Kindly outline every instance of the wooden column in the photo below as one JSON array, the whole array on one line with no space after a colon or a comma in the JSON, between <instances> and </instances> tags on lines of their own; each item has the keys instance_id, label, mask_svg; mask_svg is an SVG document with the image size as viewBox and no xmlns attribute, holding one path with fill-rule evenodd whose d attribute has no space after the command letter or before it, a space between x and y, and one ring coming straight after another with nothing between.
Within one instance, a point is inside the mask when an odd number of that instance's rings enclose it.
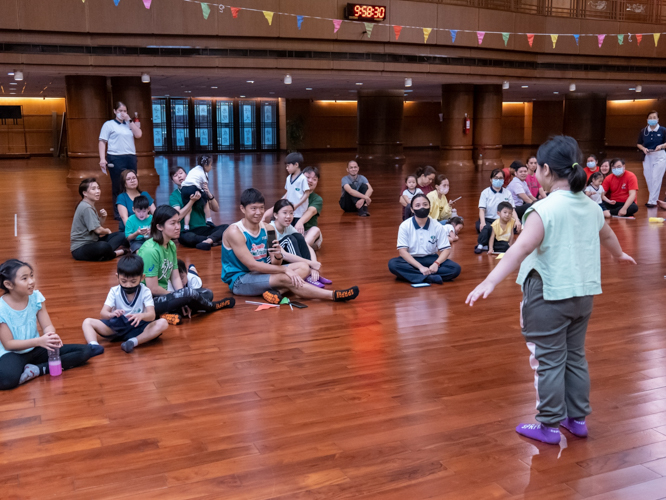
<instances>
[{"instance_id":1,"label":"wooden column","mask_svg":"<svg viewBox=\"0 0 666 500\"><path fill-rule=\"evenodd\" d=\"M67 179L69 183L78 184L81 179L88 177L103 177L99 165L98 140L103 123L110 118L111 110L107 110L107 93L106 76L97 76L67 75L66 80L66 111L67 143L69 170Z\"/></svg>"},{"instance_id":2,"label":"wooden column","mask_svg":"<svg viewBox=\"0 0 666 500\"><path fill-rule=\"evenodd\" d=\"M501 147L502 87L498 85L476 85L474 91L474 121L472 125L473 133L473 158L478 170L490 170L504 167L501 158Z\"/></svg>"},{"instance_id":3,"label":"wooden column","mask_svg":"<svg viewBox=\"0 0 666 500\"><path fill-rule=\"evenodd\" d=\"M472 159L472 142L473 134L471 129L465 134L464 129L465 114L469 119L473 128L474 124L474 86L465 84L443 84L442 89L442 101L441 105L442 115L441 138L442 166L449 167L471 169L474 165Z\"/></svg>"},{"instance_id":4,"label":"wooden column","mask_svg":"<svg viewBox=\"0 0 666 500\"><path fill-rule=\"evenodd\" d=\"M141 124L142 135L141 139L136 139L135 144L138 162L138 174L140 179L157 178L157 173L155 169L152 115L151 83L142 83L140 77L111 77L112 102L121 101L127 106L128 113L133 120L134 113L138 111Z\"/></svg>"},{"instance_id":5,"label":"wooden column","mask_svg":"<svg viewBox=\"0 0 666 500\"><path fill-rule=\"evenodd\" d=\"M565 96L563 133L573 137L578 141L580 148L584 155L594 154L598 157L605 157L605 144L606 110L607 104L605 95L588 93L570 93Z\"/></svg>"},{"instance_id":6,"label":"wooden column","mask_svg":"<svg viewBox=\"0 0 666 500\"><path fill-rule=\"evenodd\" d=\"M357 160L375 160L383 162L404 161L402 137L402 125L404 101L404 94L402 90L359 90L358 95L357 117L358 123L357 133L358 141Z\"/></svg>"}]
</instances>

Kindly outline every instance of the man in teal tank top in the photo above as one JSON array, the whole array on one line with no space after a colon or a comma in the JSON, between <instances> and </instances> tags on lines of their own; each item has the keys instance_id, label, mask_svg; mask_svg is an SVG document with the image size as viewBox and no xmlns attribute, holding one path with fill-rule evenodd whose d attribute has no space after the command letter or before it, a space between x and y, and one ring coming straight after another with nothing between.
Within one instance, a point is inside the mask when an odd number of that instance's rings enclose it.
<instances>
[{"instance_id":1,"label":"man in teal tank top","mask_svg":"<svg viewBox=\"0 0 666 500\"><path fill-rule=\"evenodd\" d=\"M355 299L359 293L359 289L355 286L348 289L332 291L318 288L303 281L311 274L308 264L301 262L283 265L282 249L276 240L269 245L265 225L261 222L265 212L265 201L263 196L257 189L251 188L244 191L241 196L240 205L244 218L232 225L225 231L222 242L222 279L236 295L251 296L263 295L268 302L277 303L282 299L282 293L289 291L302 298L329 300L344 302Z\"/></svg>"}]
</instances>

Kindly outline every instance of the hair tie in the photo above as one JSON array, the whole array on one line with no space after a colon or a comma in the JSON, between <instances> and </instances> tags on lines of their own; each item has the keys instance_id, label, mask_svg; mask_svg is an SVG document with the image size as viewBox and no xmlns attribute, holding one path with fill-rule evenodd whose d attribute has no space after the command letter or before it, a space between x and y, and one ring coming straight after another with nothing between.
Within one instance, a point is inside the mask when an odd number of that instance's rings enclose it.
<instances>
[{"instance_id":1,"label":"hair tie","mask_svg":"<svg viewBox=\"0 0 666 500\"><path fill-rule=\"evenodd\" d=\"M571 167L573 169L575 169L576 166L581 166L576 162L574 162Z\"/></svg>"}]
</instances>

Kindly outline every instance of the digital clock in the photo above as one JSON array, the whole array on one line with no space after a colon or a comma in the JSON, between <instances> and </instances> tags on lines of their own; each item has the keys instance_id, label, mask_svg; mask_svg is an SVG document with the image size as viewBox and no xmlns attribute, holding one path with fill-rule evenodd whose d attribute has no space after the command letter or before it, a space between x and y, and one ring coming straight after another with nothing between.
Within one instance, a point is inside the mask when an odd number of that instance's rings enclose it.
<instances>
[{"instance_id":1,"label":"digital clock","mask_svg":"<svg viewBox=\"0 0 666 500\"><path fill-rule=\"evenodd\" d=\"M346 19L351 20L371 21L378 22L384 21L386 18L387 10L386 6L371 5L352 3L348 3L346 8L345 15Z\"/></svg>"}]
</instances>

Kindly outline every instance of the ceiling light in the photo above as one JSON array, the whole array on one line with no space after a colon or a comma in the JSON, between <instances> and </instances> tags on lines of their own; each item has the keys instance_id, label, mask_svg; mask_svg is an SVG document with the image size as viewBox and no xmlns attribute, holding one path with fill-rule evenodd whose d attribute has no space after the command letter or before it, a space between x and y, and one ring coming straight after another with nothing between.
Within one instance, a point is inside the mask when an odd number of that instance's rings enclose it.
<instances>
[{"instance_id":1,"label":"ceiling light","mask_svg":"<svg viewBox=\"0 0 666 500\"><path fill-rule=\"evenodd\" d=\"M627 90L631 91L635 91L637 89L635 88L630 88Z\"/></svg>"},{"instance_id":2,"label":"ceiling light","mask_svg":"<svg viewBox=\"0 0 666 500\"><path fill-rule=\"evenodd\" d=\"M355 84L358 86L362 86L364 84L361 82Z\"/></svg>"},{"instance_id":3,"label":"ceiling light","mask_svg":"<svg viewBox=\"0 0 666 500\"><path fill-rule=\"evenodd\" d=\"M569 86L569 91L571 92L575 92L576 90L576 85L575 83L571 83Z\"/></svg>"},{"instance_id":4,"label":"ceiling light","mask_svg":"<svg viewBox=\"0 0 666 500\"><path fill-rule=\"evenodd\" d=\"M556 91L554 92L552 93L554 94L558 94L560 93Z\"/></svg>"},{"instance_id":5,"label":"ceiling light","mask_svg":"<svg viewBox=\"0 0 666 500\"><path fill-rule=\"evenodd\" d=\"M509 81L504 81L502 84L502 89L505 90L509 89L510 85Z\"/></svg>"},{"instance_id":6,"label":"ceiling light","mask_svg":"<svg viewBox=\"0 0 666 500\"><path fill-rule=\"evenodd\" d=\"M21 71L15 71L14 75L14 79L17 81L21 81L24 79L23 74Z\"/></svg>"},{"instance_id":7,"label":"ceiling light","mask_svg":"<svg viewBox=\"0 0 666 500\"><path fill-rule=\"evenodd\" d=\"M274 92L269 92L269 94L273 95L276 93Z\"/></svg>"},{"instance_id":8,"label":"ceiling light","mask_svg":"<svg viewBox=\"0 0 666 500\"><path fill-rule=\"evenodd\" d=\"M186 93L190 93L193 91L186 90L188 91L183 91Z\"/></svg>"},{"instance_id":9,"label":"ceiling light","mask_svg":"<svg viewBox=\"0 0 666 500\"><path fill-rule=\"evenodd\" d=\"M524 85L520 87L524 89L529 87L527 86L529 85Z\"/></svg>"},{"instance_id":10,"label":"ceiling light","mask_svg":"<svg viewBox=\"0 0 666 500\"><path fill-rule=\"evenodd\" d=\"M635 91L638 93L642 92L642 87L641 85L637 85L635 88Z\"/></svg>"},{"instance_id":11,"label":"ceiling light","mask_svg":"<svg viewBox=\"0 0 666 500\"><path fill-rule=\"evenodd\" d=\"M8 72L8 76L14 76L14 72Z\"/></svg>"},{"instance_id":12,"label":"ceiling light","mask_svg":"<svg viewBox=\"0 0 666 500\"><path fill-rule=\"evenodd\" d=\"M405 87L411 87L412 85L412 78L405 78Z\"/></svg>"},{"instance_id":13,"label":"ceiling light","mask_svg":"<svg viewBox=\"0 0 666 500\"><path fill-rule=\"evenodd\" d=\"M307 88L304 90L309 91L313 90L311 89L313 88Z\"/></svg>"},{"instance_id":14,"label":"ceiling light","mask_svg":"<svg viewBox=\"0 0 666 500\"><path fill-rule=\"evenodd\" d=\"M406 90L403 92L407 93L412 92L414 91L411 89L410 90Z\"/></svg>"},{"instance_id":15,"label":"ceiling light","mask_svg":"<svg viewBox=\"0 0 666 500\"><path fill-rule=\"evenodd\" d=\"M17 83L15 82L10 82L10 85L17 85Z\"/></svg>"},{"instance_id":16,"label":"ceiling light","mask_svg":"<svg viewBox=\"0 0 666 500\"><path fill-rule=\"evenodd\" d=\"M142 83L150 83L151 80L150 77L147 73L143 73L145 74L142 74L141 79Z\"/></svg>"},{"instance_id":17,"label":"ceiling light","mask_svg":"<svg viewBox=\"0 0 666 500\"><path fill-rule=\"evenodd\" d=\"M240 98L244 98L247 96L241 95Z\"/></svg>"},{"instance_id":18,"label":"ceiling light","mask_svg":"<svg viewBox=\"0 0 666 500\"><path fill-rule=\"evenodd\" d=\"M292 78L290 74L287 74L284 78L284 84L291 84L292 82Z\"/></svg>"},{"instance_id":19,"label":"ceiling light","mask_svg":"<svg viewBox=\"0 0 666 500\"><path fill-rule=\"evenodd\" d=\"M245 82L248 83L253 84L254 82L255 81L249 80Z\"/></svg>"},{"instance_id":20,"label":"ceiling light","mask_svg":"<svg viewBox=\"0 0 666 500\"><path fill-rule=\"evenodd\" d=\"M216 89L219 87L215 86L211 86L211 89Z\"/></svg>"}]
</instances>

